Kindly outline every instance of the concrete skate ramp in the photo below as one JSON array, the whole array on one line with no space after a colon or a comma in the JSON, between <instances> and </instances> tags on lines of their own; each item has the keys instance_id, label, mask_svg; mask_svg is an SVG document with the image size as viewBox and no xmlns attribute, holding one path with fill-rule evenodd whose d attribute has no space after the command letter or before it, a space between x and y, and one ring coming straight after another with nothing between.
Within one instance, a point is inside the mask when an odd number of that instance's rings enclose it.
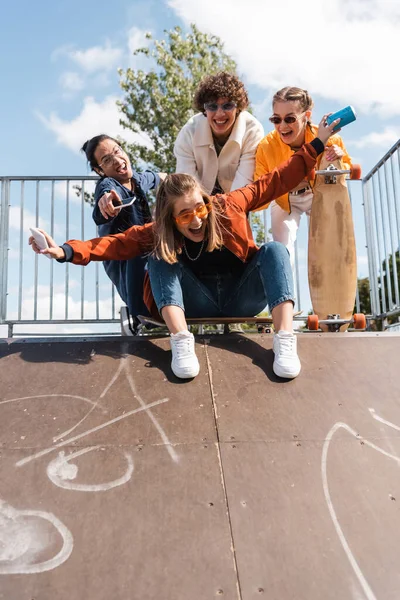
<instances>
[{"instance_id":1,"label":"concrete skate ramp","mask_svg":"<svg viewBox=\"0 0 400 600\"><path fill-rule=\"evenodd\" d=\"M194 600L220 599L395 600L400 599L400 392L399 377L400 337L396 335L348 334L301 334L298 340L303 372L295 381L279 381L272 373L272 337L267 335L239 335L199 337L196 344L202 372L194 381L181 382L171 374L168 338L71 341L17 341L0 343L0 599L8 600Z\"/></svg>"}]
</instances>

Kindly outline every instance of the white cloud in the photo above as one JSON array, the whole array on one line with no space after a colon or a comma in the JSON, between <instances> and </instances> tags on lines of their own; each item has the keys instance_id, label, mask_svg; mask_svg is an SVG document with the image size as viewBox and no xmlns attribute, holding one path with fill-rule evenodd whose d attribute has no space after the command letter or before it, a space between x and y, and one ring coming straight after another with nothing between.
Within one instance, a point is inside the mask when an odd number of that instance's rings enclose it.
<instances>
[{"instance_id":1,"label":"white cloud","mask_svg":"<svg viewBox=\"0 0 400 600\"><path fill-rule=\"evenodd\" d=\"M390 148L400 137L400 128L392 127L386 127L383 131L377 132L372 132L362 137L358 140L354 140L348 143L356 147L360 148L373 147L382 147L386 149Z\"/></svg>"},{"instance_id":2,"label":"white cloud","mask_svg":"<svg viewBox=\"0 0 400 600\"><path fill-rule=\"evenodd\" d=\"M398 34L400 21L400 3L390 0L336 0L326 3L316 0L310 0L306 6L297 0L282 0L278 6L269 1L249 0L244 3L240 0L204 0L200 3L196 0L169 0L168 4L186 24L195 22L199 29L219 36L225 42L225 50L237 60L240 73L246 73L246 80L266 90L275 90L286 85L296 85L309 89L312 94L335 100L344 105L352 104L365 113L374 112L386 116L400 114L400 79L396 74L394 62L399 53L398 44Z\"/></svg>"},{"instance_id":3,"label":"white cloud","mask_svg":"<svg viewBox=\"0 0 400 600\"><path fill-rule=\"evenodd\" d=\"M97 71L107 71L116 68L123 55L123 52L120 48L114 47L107 40L105 46L96 46L83 50L70 50L66 51L67 56L74 62L81 67L81 69L87 73L93 73Z\"/></svg>"},{"instance_id":4,"label":"white cloud","mask_svg":"<svg viewBox=\"0 0 400 600\"><path fill-rule=\"evenodd\" d=\"M83 107L80 114L70 121L61 119L56 112L52 112L48 118L38 112L39 119L43 122L45 126L55 134L59 144L64 146L77 153L85 141L90 138L101 133L105 133L113 137L121 136L125 140L129 142L138 141L143 144L151 145L150 141L145 135L135 134L125 129L118 123L121 115L116 105L117 96L108 96L101 102L96 102L93 97L86 97L83 102Z\"/></svg>"},{"instance_id":5,"label":"white cloud","mask_svg":"<svg viewBox=\"0 0 400 600\"><path fill-rule=\"evenodd\" d=\"M9 212L9 228L14 229L20 231L20 218L21 212L19 206L11 206ZM30 235L30 227L36 227L36 216L30 211L24 208L24 218L23 229L24 233ZM46 230L49 226L49 222L43 218L39 217L39 222L38 227Z\"/></svg>"},{"instance_id":6,"label":"white cloud","mask_svg":"<svg viewBox=\"0 0 400 600\"><path fill-rule=\"evenodd\" d=\"M37 289L37 319L48 319L50 312L50 298L48 285L39 285ZM53 302L52 300L53 312L52 318L62 320L65 318L65 298L64 284L54 285ZM24 290L22 305L22 319L28 319L33 318L35 304L34 299L34 287L33 286ZM81 303L80 298L74 299L70 294L68 297L68 311L69 319L81 319ZM110 293L108 298L99 300L99 310L100 318L110 319L114 317L112 310L112 299ZM84 300L84 318L89 319L96 319L96 301ZM18 316L17 311L13 310L6 317L11 320L16 320ZM117 294L116 296L115 305L117 311L119 310L119 306L124 304ZM110 285L109 290L111 291Z\"/></svg>"},{"instance_id":7,"label":"white cloud","mask_svg":"<svg viewBox=\"0 0 400 600\"><path fill-rule=\"evenodd\" d=\"M94 191L96 183L96 180L87 180L86 181L84 177L80 180L64 181L59 181L55 182L54 187L54 195L56 199L65 202L67 197L67 185L68 187L68 196L71 203L77 204L81 205L81 196L78 197L76 187L82 188L82 183L84 183L84 188L86 193L92 194Z\"/></svg>"},{"instance_id":8,"label":"white cloud","mask_svg":"<svg viewBox=\"0 0 400 600\"><path fill-rule=\"evenodd\" d=\"M65 72L60 76L59 81L61 87L68 92L75 92L79 91L83 89L85 85L83 78L77 73L68 71L69 72Z\"/></svg>"},{"instance_id":9,"label":"white cloud","mask_svg":"<svg viewBox=\"0 0 400 600\"><path fill-rule=\"evenodd\" d=\"M146 37L147 32L136 27L132 27L128 32L128 48L130 53L132 53L139 48L143 47L147 47L149 45L149 41Z\"/></svg>"}]
</instances>

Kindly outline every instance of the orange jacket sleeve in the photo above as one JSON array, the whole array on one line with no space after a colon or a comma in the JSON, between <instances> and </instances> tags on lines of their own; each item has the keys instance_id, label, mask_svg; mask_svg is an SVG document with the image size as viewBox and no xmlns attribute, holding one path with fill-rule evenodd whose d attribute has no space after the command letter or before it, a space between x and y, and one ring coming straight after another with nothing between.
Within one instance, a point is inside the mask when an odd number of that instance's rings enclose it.
<instances>
[{"instance_id":1,"label":"orange jacket sleeve","mask_svg":"<svg viewBox=\"0 0 400 600\"><path fill-rule=\"evenodd\" d=\"M235 204L247 213L256 210L267 207L271 201L287 193L302 181L306 176L315 166L318 154L313 144L311 143L306 144L288 160L264 175L254 182L229 194L229 202ZM322 143L318 140L322 152L323 148Z\"/></svg>"},{"instance_id":2,"label":"orange jacket sleeve","mask_svg":"<svg viewBox=\"0 0 400 600\"><path fill-rule=\"evenodd\" d=\"M154 246L154 223L149 223L141 226L134 226L121 233L92 239L87 241L73 240L68 241L67 244L72 247L73 253L72 263L80 265L86 265L92 261L119 260L125 260L151 252Z\"/></svg>"}]
</instances>

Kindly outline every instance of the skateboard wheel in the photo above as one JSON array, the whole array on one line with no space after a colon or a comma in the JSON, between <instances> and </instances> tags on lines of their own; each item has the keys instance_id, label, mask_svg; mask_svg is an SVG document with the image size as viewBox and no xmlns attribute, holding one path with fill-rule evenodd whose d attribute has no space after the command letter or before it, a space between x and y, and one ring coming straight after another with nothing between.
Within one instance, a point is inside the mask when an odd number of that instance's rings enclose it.
<instances>
[{"instance_id":1,"label":"skateboard wheel","mask_svg":"<svg viewBox=\"0 0 400 600\"><path fill-rule=\"evenodd\" d=\"M365 315L362 313L357 313L353 315L353 321L355 330L356 329L365 329L367 324Z\"/></svg>"},{"instance_id":2,"label":"skateboard wheel","mask_svg":"<svg viewBox=\"0 0 400 600\"><path fill-rule=\"evenodd\" d=\"M357 164L353 164L350 169L350 179L352 180L356 180L361 179L362 175L362 172L361 165Z\"/></svg>"},{"instance_id":3,"label":"skateboard wheel","mask_svg":"<svg viewBox=\"0 0 400 600\"><path fill-rule=\"evenodd\" d=\"M307 319L307 326L309 330L314 331L318 330L319 328L319 320L317 315L313 314L311 315L309 315Z\"/></svg>"}]
</instances>

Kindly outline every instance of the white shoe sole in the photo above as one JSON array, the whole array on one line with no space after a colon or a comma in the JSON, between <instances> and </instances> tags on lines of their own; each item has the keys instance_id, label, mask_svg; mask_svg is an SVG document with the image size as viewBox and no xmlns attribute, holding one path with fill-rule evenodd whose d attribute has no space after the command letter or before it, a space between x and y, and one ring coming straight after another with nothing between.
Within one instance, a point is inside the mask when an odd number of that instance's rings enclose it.
<instances>
[{"instance_id":1,"label":"white shoe sole","mask_svg":"<svg viewBox=\"0 0 400 600\"><path fill-rule=\"evenodd\" d=\"M301 370L301 366L296 370L294 370L290 372L279 366L274 363L273 366L273 370L275 374L279 377L283 378L290 379L296 378L299 374Z\"/></svg>"},{"instance_id":2,"label":"white shoe sole","mask_svg":"<svg viewBox=\"0 0 400 600\"><path fill-rule=\"evenodd\" d=\"M188 371L184 372L175 370L173 365L171 365L171 368L175 376L181 379L191 379L195 377L199 374L200 368L199 364L197 367L198 368L194 368L190 371Z\"/></svg>"}]
</instances>

